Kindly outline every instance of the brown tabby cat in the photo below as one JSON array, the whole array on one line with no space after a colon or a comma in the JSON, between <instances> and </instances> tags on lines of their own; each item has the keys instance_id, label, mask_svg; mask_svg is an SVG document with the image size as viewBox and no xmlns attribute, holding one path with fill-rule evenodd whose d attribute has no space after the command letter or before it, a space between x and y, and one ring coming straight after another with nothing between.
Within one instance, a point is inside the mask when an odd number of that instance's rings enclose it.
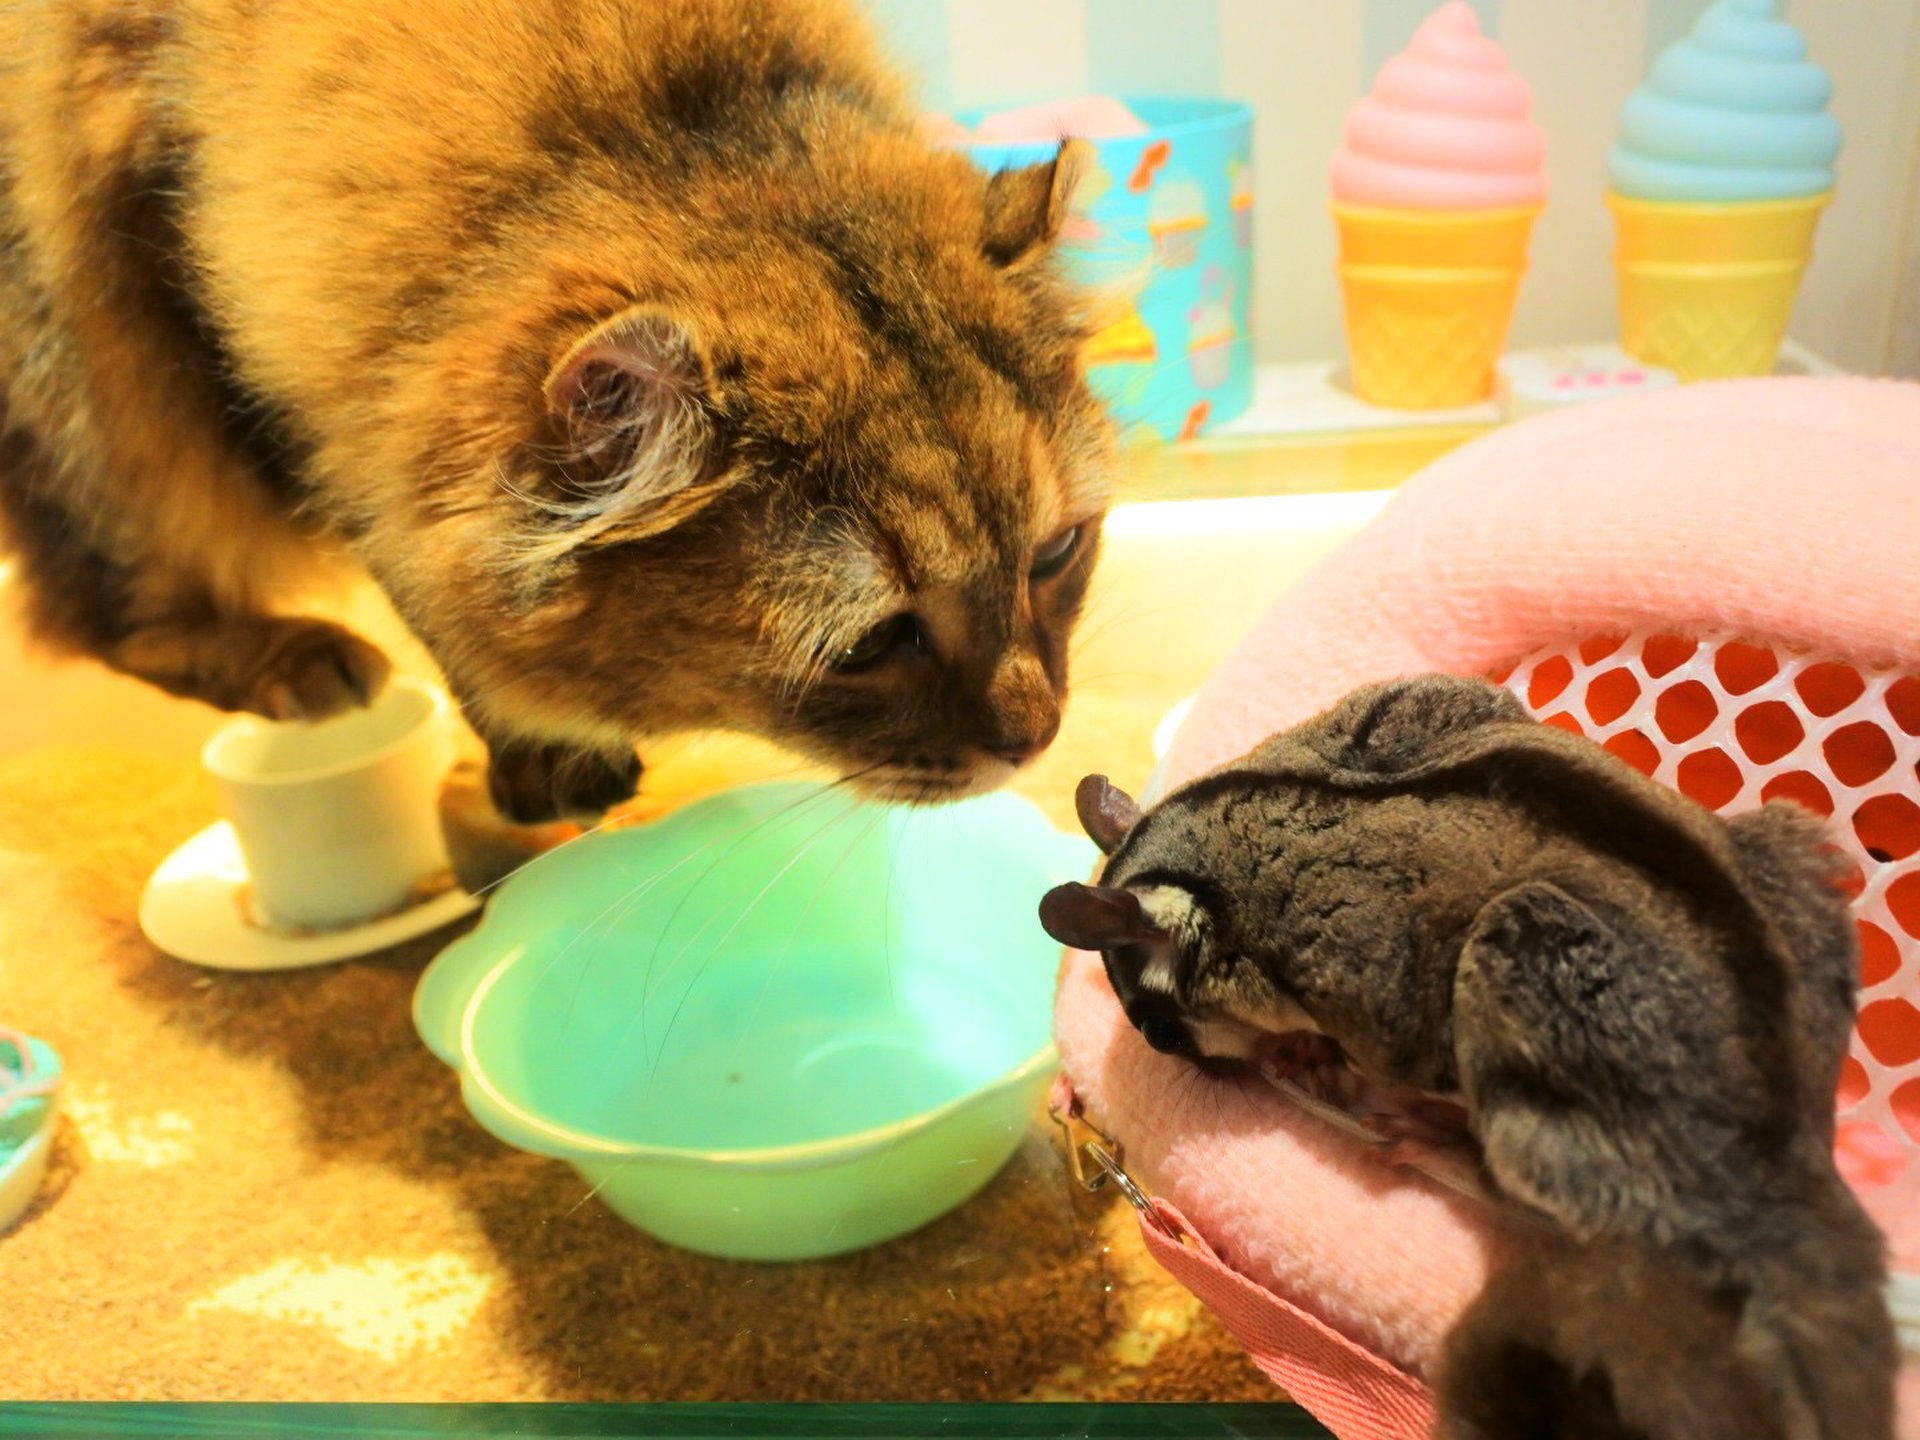
<instances>
[{"instance_id":1,"label":"brown tabby cat","mask_svg":"<svg viewBox=\"0 0 1920 1440\"><path fill-rule=\"evenodd\" d=\"M320 717L368 699L387 669L379 652L335 624L275 612L270 600L344 543L433 653L492 752L495 800L523 821L601 809L635 791L637 736L685 727L735 727L786 742L889 798L935 800L998 784L1054 737L1065 689L1067 640L1094 560L1111 439L1077 358L1089 322L1054 253L1084 149L991 179L917 138L911 107L850 12L825 0L22 0L0 7L0 535L16 556L35 633L179 695L277 717Z\"/></svg>"}]
</instances>

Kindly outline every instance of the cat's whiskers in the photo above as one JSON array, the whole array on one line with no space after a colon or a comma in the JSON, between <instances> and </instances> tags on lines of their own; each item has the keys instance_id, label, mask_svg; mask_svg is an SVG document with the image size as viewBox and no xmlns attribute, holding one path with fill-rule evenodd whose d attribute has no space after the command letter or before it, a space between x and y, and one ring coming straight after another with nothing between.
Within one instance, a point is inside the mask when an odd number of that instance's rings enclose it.
<instances>
[{"instance_id":1,"label":"cat's whiskers","mask_svg":"<svg viewBox=\"0 0 1920 1440\"><path fill-rule=\"evenodd\" d=\"M679 1015L720 949L778 882L847 817L843 814L827 820L791 859L752 898L721 937L712 944L682 993L655 1050L646 1032L645 1010L656 988L664 984L706 928L705 924L670 958L665 975L655 982L651 968L643 989L641 1021L643 1051L653 1056L648 1082L649 1089ZM853 839L816 886L762 986L741 1031L743 1042L772 982L828 883L877 826L887 818L887 810L878 810ZM906 830L918 817L910 809L903 816L888 858L883 918L883 941L890 1007L897 1021L899 1008L893 968L891 911L893 880ZM910 805L926 803L928 782L922 782Z\"/></svg>"},{"instance_id":2,"label":"cat's whiskers","mask_svg":"<svg viewBox=\"0 0 1920 1440\"><path fill-rule=\"evenodd\" d=\"M948 775L928 775L923 772L907 771L884 776L868 791L877 798L896 805L915 806L953 802L999 788L1005 777L996 777L983 766L969 770L961 770Z\"/></svg>"},{"instance_id":3,"label":"cat's whiskers","mask_svg":"<svg viewBox=\"0 0 1920 1440\"><path fill-rule=\"evenodd\" d=\"M894 968L892 941L893 936L892 913L894 891L900 851L905 839L907 828L919 818L918 813L911 809L903 816L889 855L883 895L883 959L888 985L889 1008L897 1025L900 1018L899 1000Z\"/></svg>"},{"instance_id":4,"label":"cat's whiskers","mask_svg":"<svg viewBox=\"0 0 1920 1440\"><path fill-rule=\"evenodd\" d=\"M1085 693L1115 680L1143 681L1153 684L1160 684L1168 679L1166 672L1142 670L1106 670L1075 680L1076 690Z\"/></svg>"},{"instance_id":5,"label":"cat's whiskers","mask_svg":"<svg viewBox=\"0 0 1920 1440\"><path fill-rule=\"evenodd\" d=\"M611 931L654 888L713 848L731 841L734 849L760 829L794 814L822 797L831 787L801 796L774 814L755 822L744 821L729 832L712 838L675 862L620 894L570 939L541 970L532 983L537 988L573 950L596 930ZM574 986L561 1026L562 1035L571 1023L572 1012L591 972L590 966L585 968ZM695 887L733 850L729 849L715 860L694 882Z\"/></svg>"},{"instance_id":6,"label":"cat's whiskers","mask_svg":"<svg viewBox=\"0 0 1920 1440\"><path fill-rule=\"evenodd\" d=\"M742 826L706 842L677 861L622 892L591 920L581 927L541 970L532 983L535 988L543 984L547 978L571 952L597 930L609 933L653 889L710 849L731 839L745 839L740 833L746 822ZM593 968L591 964L583 969L575 983L562 1018L561 1032L564 1036L570 1025L574 1009Z\"/></svg>"},{"instance_id":7,"label":"cat's whiskers","mask_svg":"<svg viewBox=\"0 0 1920 1440\"><path fill-rule=\"evenodd\" d=\"M717 845L728 845L688 886L662 926L649 958L647 975L642 982L642 997L652 992L654 967L665 938L674 921L700 885L743 844L760 830L801 813L833 793L833 785L801 796L760 821L738 827L701 845L663 872L638 885L618 899L589 924L568 948L596 928L607 934L623 923L656 886ZM572 1008L585 983L590 965L576 984L561 1031L571 1022Z\"/></svg>"},{"instance_id":8,"label":"cat's whiskers","mask_svg":"<svg viewBox=\"0 0 1920 1440\"><path fill-rule=\"evenodd\" d=\"M810 854L818 843L854 813L846 810L829 816L785 863L765 882L734 918L733 922L710 946L681 993L656 1048L647 1033L647 1020L653 995L668 980L683 958L719 916L719 911L696 929L669 961L665 973L656 981L652 965L642 986L640 1009L626 1024L616 1042L616 1050L637 1021L641 1028L641 1053L652 1055L644 1095L650 1093L667 1045L682 1010L714 958L758 906L789 872Z\"/></svg>"},{"instance_id":9,"label":"cat's whiskers","mask_svg":"<svg viewBox=\"0 0 1920 1440\"><path fill-rule=\"evenodd\" d=\"M1123 608L1115 609L1111 592L1106 592L1087 604L1075 633L1071 654L1077 658L1115 626L1148 615L1161 615L1171 607L1153 600L1136 601ZM1191 608L1202 608L1206 602L1196 602Z\"/></svg>"},{"instance_id":10,"label":"cat's whiskers","mask_svg":"<svg viewBox=\"0 0 1920 1440\"><path fill-rule=\"evenodd\" d=\"M733 1057L737 1062L746 1038L749 1034L774 980L790 955L803 927L836 875L877 826L886 819L886 811L879 811L853 838L839 857L821 878L771 965L742 1024ZM711 953L692 983L697 984L711 958ZM663 1048L669 1036L662 1036Z\"/></svg>"},{"instance_id":11,"label":"cat's whiskers","mask_svg":"<svg viewBox=\"0 0 1920 1440\"><path fill-rule=\"evenodd\" d=\"M661 925L658 937L648 960L647 973L642 983L642 997L652 994L654 986L654 973L665 938L678 916L701 885L740 845L767 826L792 816L831 795L877 768L877 764L848 774L797 800L791 805L756 824L744 834L738 836L729 850L717 857L687 886L673 910Z\"/></svg>"},{"instance_id":12,"label":"cat's whiskers","mask_svg":"<svg viewBox=\"0 0 1920 1440\"><path fill-rule=\"evenodd\" d=\"M531 867L603 830L633 823L629 815L618 810L611 810L597 822L553 846L541 851L494 880L469 892L477 898L483 897ZM756 778L761 784L782 779L813 769L812 762L804 762ZM697 753L712 746L712 737L702 736L693 741L691 748Z\"/></svg>"},{"instance_id":13,"label":"cat's whiskers","mask_svg":"<svg viewBox=\"0 0 1920 1440\"><path fill-rule=\"evenodd\" d=\"M563 1219L569 1218L581 1208L597 1196L614 1177L613 1172L609 1173L587 1190L563 1215Z\"/></svg>"}]
</instances>

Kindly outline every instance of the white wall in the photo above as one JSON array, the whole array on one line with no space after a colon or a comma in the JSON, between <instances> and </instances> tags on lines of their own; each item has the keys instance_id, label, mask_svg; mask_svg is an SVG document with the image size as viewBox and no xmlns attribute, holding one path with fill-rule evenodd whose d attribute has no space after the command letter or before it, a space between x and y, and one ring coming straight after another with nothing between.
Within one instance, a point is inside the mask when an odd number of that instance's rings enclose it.
<instances>
[{"instance_id":1,"label":"white wall","mask_svg":"<svg viewBox=\"0 0 1920 1440\"><path fill-rule=\"evenodd\" d=\"M1229 94L1256 104L1257 257L1255 334L1264 359L1310 359L1336 354L1341 342L1330 223L1325 214L1325 173L1346 109L1436 0L866 0L934 107L990 104L1087 92ZM1914 258L1915 178L1920 169L1920 0L1787 0L1786 11L1836 80L1834 109L1848 136L1836 202L1825 218L1793 328L1796 337L1851 369L1920 374L1920 297L1897 316L1902 276ZM1485 26L1505 44L1515 68L1531 82L1550 143L1551 202L1536 234L1532 274L1523 292L1514 336L1521 345L1608 338L1614 331L1610 230L1601 197L1616 112L1653 55L1688 28L1706 0L1473 0Z\"/></svg>"},{"instance_id":2,"label":"white wall","mask_svg":"<svg viewBox=\"0 0 1920 1440\"><path fill-rule=\"evenodd\" d=\"M1893 327L1890 372L1900 375L1920 377L1920 165L1910 178L1906 209L1905 235L1902 246L1903 258L1899 263L1900 277L1893 309Z\"/></svg>"},{"instance_id":3,"label":"white wall","mask_svg":"<svg viewBox=\"0 0 1920 1440\"><path fill-rule=\"evenodd\" d=\"M1895 341L1890 371L1898 375L1920 377L1920 206L1916 206L1910 220L1908 256L1896 311Z\"/></svg>"},{"instance_id":4,"label":"white wall","mask_svg":"<svg viewBox=\"0 0 1920 1440\"><path fill-rule=\"evenodd\" d=\"M1894 318L1901 282L1911 251L1915 186L1920 183L1920 0L1793 0L1789 14L1808 36L1812 54L1833 71L1836 84L1833 108L1848 138L1834 207L1821 224L1816 263L1807 275L1794 331L1805 343L1854 368L1890 370L1903 343L1911 365L1915 338L1896 336Z\"/></svg>"}]
</instances>

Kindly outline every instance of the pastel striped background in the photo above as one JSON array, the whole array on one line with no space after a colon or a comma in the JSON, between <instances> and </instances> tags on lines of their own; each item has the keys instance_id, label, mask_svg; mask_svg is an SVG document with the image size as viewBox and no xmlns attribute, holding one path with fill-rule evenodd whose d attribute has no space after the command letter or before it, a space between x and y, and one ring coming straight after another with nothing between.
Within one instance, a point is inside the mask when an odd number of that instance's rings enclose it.
<instances>
[{"instance_id":1,"label":"pastel striped background","mask_svg":"<svg viewBox=\"0 0 1920 1440\"><path fill-rule=\"evenodd\" d=\"M1262 359L1285 361L1330 357L1341 347L1331 225L1325 211L1325 173L1346 109L1437 0L866 0L899 55L919 78L927 105L942 108L1101 92L1225 94L1256 104L1256 333ZM1787 11L1836 81L1834 109L1847 134L1837 201L1824 219L1792 333L1850 369L1920 371L1920 0L1789 0ZM1482 21L1534 88L1537 116L1549 134L1551 199L1534 238L1533 271L1522 291L1514 338L1519 345L1606 339L1615 335L1610 228L1601 200L1615 114L1654 54L1686 31L1707 0L1473 0Z\"/></svg>"}]
</instances>

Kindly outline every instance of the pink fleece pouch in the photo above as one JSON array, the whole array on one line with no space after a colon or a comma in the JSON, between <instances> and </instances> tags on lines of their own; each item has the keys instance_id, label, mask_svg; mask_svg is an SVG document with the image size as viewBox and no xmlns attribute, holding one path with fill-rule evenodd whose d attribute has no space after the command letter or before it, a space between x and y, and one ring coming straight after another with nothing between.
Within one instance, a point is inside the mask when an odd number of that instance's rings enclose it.
<instances>
[{"instance_id":1,"label":"pink fleece pouch","mask_svg":"<svg viewBox=\"0 0 1920 1440\"><path fill-rule=\"evenodd\" d=\"M1646 772L1728 812L1788 794L1834 817L1834 838L1854 859L1863 962L1860 1020L1839 1097L1839 1163L1891 1240L1898 1312L1920 1287L1920 386L1888 381L1801 379L1722 382L1578 408L1518 425L1456 451L1410 482L1375 523L1291 590L1209 680L1175 736L1155 789L1161 792L1216 767L1368 682L1434 670L1503 678L1542 719L1591 735ZM1123 1144L1128 1169L1192 1234L1184 1247L1147 1225L1156 1253L1221 1312L1279 1380L1341 1437L1422 1435L1426 1396L1418 1378L1487 1274L1496 1238L1473 1204L1379 1161L1281 1096L1206 1082L1146 1047L1120 1014L1096 957L1070 952L1060 970L1056 1026L1065 1073L1091 1121ZM1901 1436L1920 1438L1920 1369L1910 1353L1902 1379Z\"/></svg>"}]
</instances>

